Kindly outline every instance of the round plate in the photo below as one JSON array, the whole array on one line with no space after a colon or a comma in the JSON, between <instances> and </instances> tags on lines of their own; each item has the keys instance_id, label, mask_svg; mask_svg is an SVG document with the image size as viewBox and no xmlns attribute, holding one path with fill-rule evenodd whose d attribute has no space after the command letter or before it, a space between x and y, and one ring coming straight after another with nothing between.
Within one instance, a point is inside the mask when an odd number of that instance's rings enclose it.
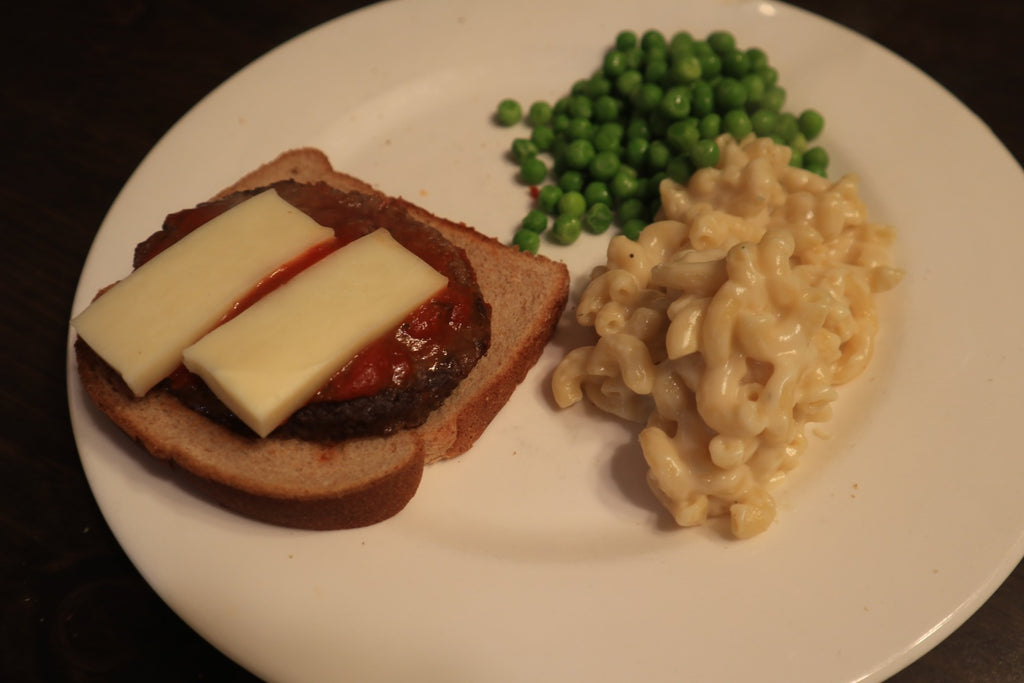
<instances>
[{"instance_id":1,"label":"round plate","mask_svg":"<svg viewBox=\"0 0 1024 683\"><path fill-rule=\"evenodd\" d=\"M1024 469L1016 427L1022 392L1024 320L1008 303L1024 286L1017 255L1024 251L1024 173L982 123L934 82L901 59L846 29L781 3L678 1L589 2L584 14L564 3L399 0L353 13L299 36L252 64L211 93L166 134L128 181L103 223L82 272L74 310L78 313L98 289L128 272L133 246L160 225L165 213L196 204L285 149L309 144L324 149L337 167L436 212L508 240L530 200L504 155L517 131L495 127L489 118L501 97L554 100L596 65L620 28L733 32L742 47L762 46L780 71L791 112L811 105L825 113L832 174L856 172L873 219L896 225L905 282L884 297L879 351L869 372L842 390L835 419L778 493L780 517L768 532L749 541L732 541L719 525L680 530L667 521L648 491L633 429L580 406L557 412L548 393L549 372L580 336L566 317L540 361L475 447L461 458L429 467L417 495L402 514L371 528L332 532L303 532L262 525L226 512L196 493L119 433L84 397L69 348L69 402L83 466L102 511L127 554L163 599L206 639L261 677L288 681L357 680L833 680L880 679L909 663L962 623L995 589L1024 554ZM602 257L608 237L588 236L569 249L545 244L544 253L568 263L576 285Z\"/></svg>"}]
</instances>

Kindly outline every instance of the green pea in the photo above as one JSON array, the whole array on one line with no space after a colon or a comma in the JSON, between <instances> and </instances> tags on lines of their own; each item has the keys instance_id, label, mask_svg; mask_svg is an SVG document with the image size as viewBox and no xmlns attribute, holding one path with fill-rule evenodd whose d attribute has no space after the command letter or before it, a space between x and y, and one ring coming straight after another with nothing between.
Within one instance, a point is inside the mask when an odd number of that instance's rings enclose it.
<instances>
[{"instance_id":1,"label":"green pea","mask_svg":"<svg viewBox=\"0 0 1024 683\"><path fill-rule=\"evenodd\" d=\"M541 233L547 228L548 222L548 216L542 210L534 209L528 212L521 222L522 229L537 233Z\"/></svg>"},{"instance_id":2,"label":"green pea","mask_svg":"<svg viewBox=\"0 0 1024 683\"><path fill-rule=\"evenodd\" d=\"M731 77L723 77L718 83L714 90L715 94L715 101L718 108L724 111L741 108L745 106L747 98L747 93L746 89L740 81Z\"/></svg>"},{"instance_id":3,"label":"green pea","mask_svg":"<svg viewBox=\"0 0 1024 683\"><path fill-rule=\"evenodd\" d=\"M770 87L777 84L779 75L777 69L767 65L756 70L756 71L763 79L767 87Z\"/></svg>"},{"instance_id":4,"label":"green pea","mask_svg":"<svg viewBox=\"0 0 1024 683\"><path fill-rule=\"evenodd\" d=\"M571 139L589 139L593 137L595 131L595 127L592 121L587 118L576 117L569 120L565 133Z\"/></svg>"},{"instance_id":5,"label":"green pea","mask_svg":"<svg viewBox=\"0 0 1024 683\"><path fill-rule=\"evenodd\" d=\"M653 140L648 147L646 157L646 163L647 167L655 171L664 169L672 155L668 146L663 140Z\"/></svg>"},{"instance_id":6,"label":"green pea","mask_svg":"<svg viewBox=\"0 0 1024 683\"><path fill-rule=\"evenodd\" d=\"M652 62L667 62L669 57L668 47L666 43L661 45L653 44L644 48L643 47L644 57L643 63L648 64Z\"/></svg>"},{"instance_id":7,"label":"green pea","mask_svg":"<svg viewBox=\"0 0 1024 683\"><path fill-rule=\"evenodd\" d=\"M540 189L537 198L538 207L544 212L548 214L554 214L557 210L557 205L564 192L558 185L546 185Z\"/></svg>"},{"instance_id":8,"label":"green pea","mask_svg":"<svg viewBox=\"0 0 1024 683\"><path fill-rule=\"evenodd\" d=\"M500 125L508 127L517 124L522 118L522 109L520 104L515 99L504 99L499 102L496 112L496 120Z\"/></svg>"},{"instance_id":9,"label":"green pea","mask_svg":"<svg viewBox=\"0 0 1024 683\"><path fill-rule=\"evenodd\" d=\"M603 72L606 77L613 80L625 72L627 68L625 52L619 49L614 49L605 54L603 65Z\"/></svg>"},{"instance_id":10,"label":"green pea","mask_svg":"<svg viewBox=\"0 0 1024 683\"><path fill-rule=\"evenodd\" d=\"M536 157L531 157L524 160L520 166L520 174L522 182L529 185L535 185L541 183L546 176L548 170L546 164L540 159Z\"/></svg>"},{"instance_id":11,"label":"green pea","mask_svg":"<svg viewBox=\"0 0 1024 683\"><path fill-rule=\"evenodd\" d=\"M602 71L589 78L585 92L590 98L595 100L600 97L611 93L612 89L612 81L604 75Z\"/></svg>"},{"instance_id":12,"label":"green pea","mask_svg":"<svg viewBox=\"0 0 1024 683\"><path fill-rule=\"evenodd\" d=\"M715 139L721 132L722 123L720 114L713 112L701 118L698 126L698 130L702 138Z\"/></svg>"},{"instance_id":13,"label":"green pea","mask_svg":"<svg viewBox=\"0 0 1024 683\"><path fill-rule=\"evenodd\" d=\"M800 130L808 140L813 140L820 135L824 127L824 118L820 113L813 109L807 109L802 112L798 118L798 123Z\"/></svg>"},{"instance_id":14,"label":"green pea","mask_svg":"<svg viewBox=\"0 0 1024 683\"><path fill-rule=\"evenodd\" d=\"M634 138L626 144L624 156L626 163L634 167L639 167L645 162L650 142L643 138Z\"/></svg>"},{"instance_id":15,"label":"green pea","mask_svg":"<svg viewBox=\"0 0 1024 683\"><path fill-rule=\"evenodd\" d=\"M701 66L702 78L709 81L721 75L722 71L722 63L721 58L715 53L710 51L705 53L698 53L697 56Z\"/></svg>"},{"instance_id":16,"label":"green pea","mask_svg":"<svg viewBox=\"0 0 1024 683\"><path fill-rule=\"evenodd\" d=\"M539 125L532 130L530 139L534 144L538 151L546 151L551 149L555 139L556 133L552 127L547 125Z\"/></svg>"},{"instance_id":17,"label":"green pea","mask_svg":"<svg viewBox=\"0 0 1024 683\"><path fill-rule=\"evenodd\" d=\"M518 138L513 141L511 148L511 154L516 163L521 165L523 161L531 157L536 156L539 150L536 145L532 140L525 138Z\"/></svg>"},{"instance_id":18,"label":"green pea","mask_svg":"<svg viewBox=\"0 0 1024 683\"><path fill-rule=\"evenodd\" d=\"M583 217L583 226L590 232L594 234L600 234L606 231L612 222L613 214L611 207L608 203L593 203L588 208Z\"/></svg>"},{"instance_id":19,"label":"green pea","mask_svg":"<svg viewBox=\"0 0 1024 683\"><path fill-rule=\"evenodd\" d=\"M601 124L601 129L605 130L607 135L612 136L621 141L625 134L626 129L623 123L619 121L612 121Z\"/></svg>"},{"instance_id":20,"label":"green pea","mask_svg":"<svg viewBox=\"0 0 1024 683\"><path fill-rule=\"evenodd\" d=\"M695 166L699 168L710 167L718 163L720 151L718 146L714 139L702 139L693 144L691 151L691 157Z\"/></svg>"},{"instance_id":21,"label":"green pea","mask_svg":"<svg viewBox=\"0 0 1024 683\"><path fill-rule=\"evenodd\" d=\"M626 140L638 138L650 139L651 135L649 123L644 117L634 117L628 122L625 131Z\"/></svg>"},{"instance_id":22,"label":"green pea","mask_svg":"<svg viewBox=\"0 0 1024 683\"><path fill-rule=\"evenodd\" d=\"M747 112L741 109L734 109L727 112L723 117L723 130L737 140L741 140L753 131L753 125Z\"/></svg>"},{"instance_id":23,"label":"green pea","mask_svg":"<svg viewBox=\"0 0 1024 683\"><path fill-rule=\"evenodd\" d=\"M653 110L662 100L664 92L659 84L653 83L643 83L640 87L635 90L631 100L634 111L641 113L647 113Z\"/></svg>"},{"instance_id":24,"label":"green pea","mask_svg":"<svg viewBox=\"0 0 1024 683\"><path fill-rule=\"evenodd\" d=\"M748 73L739 80L747 92L746 102L748 107L756 107L763 101L766 91L766 87L762 78L758 75Z\"/></svg>"},{"instance_id":25,"label":"green pea","mask_svg":"<svg viewBox=\"0 0 1024 683\"><path fill-rule=\"evenodd\" d=\"M577 192L581 190L584 184L584 178L582 173L577 170L566 170L561 173L558 178L558 186L562 189L564 193Z\"/></svg>"},{"instance_id":26,"label":"green pea","mask_svg":"<svg viewBox=\"0 0 1024 683\"><path fill-rule=\"evenodd\" d=\"M523 252L527 252L535 254L539 251L540 243L540 237L538 233L527 229L521 229L514 234L513 241L513 245Z\"/></svg>"},{"instance_id":27,"label":"green pea","mask_svg":"<svg viewBox=\"0 0 1024 683\"><path fill-rule=\"evenodd\" d=\"M581 118L590 119L593 115L593 101L587 96L583 94L577 94L570 97L567 112L571 118Z\"/></svg>"},{"instance_id":28,"label":"green pea","mask_svg":"<svg viewBox=\"0 0 1024 683\"><path fill-rule=\"evenodd\" d=\"M776 124L775 131L787 144L794 139L799 133L799 126L797 118L792 114L788 112L784 112L779 115Z\"/></svg>"},{"instance_id":29,"label":"green pea","mask_svg":"<svg viewBox=\"0 0 1024 683\"><path fill-rule=\"evenodd\" d=\"M622 107L622 101L608 93L600 96L593 100L592 113L593 120L597 122L606 122L615 121L619 118L619 114Z\"/></svg>"},{"instance_id":30,"label":"green pea","mask_svg":"<svg viewBox=\"0 0 1024 683\"><path fill-rule=\"evenodd\" d=\"M635 48L638 44L637 34L633 31L629 30L623 30L617 34L615 42L615 48L623 51Z\"/></svg>"},{"instance_id":31,"label":"green pea","mask_svg":"<svg viewBox=\"0 0 1024 683\"><path fill-rule=\"evenodd\" d=\"M589 167L590 176L597 180L610 180L615 176L619 169L621 162L618 155L607 151L604 151L596 153Z\"/></svg>"},{"instance_id":32,"label":"green pea","mask_svg":"<svg viewBox=\"0 0 1024 683\"><path fill-rule=\"evenodd\" d=\"M550 124L553 117L553 107L548 103L544 101L535 101L530 107L528 117L530 125L535 126L540 126Z\"/></svg>"},{"instance_id":33,"label":"green pea","mask_svg":"<svg viewBox=\"0 0 1024 683\"><path fill-rule=\"evenodd\" d=\"M643 74L639 71L635 69L631 69L624 72L615 79L615 88L618 93L626 98L630 98L635 90L643 83Z\"/></svg>"},{"instance_id":34,"label":"green pea","mask_svg":"<svg viewBox=\"0 0 1024 683\"><path fill-rule=\"evenodd\" d=\"M666 133L666 141L670 149L677 153L689 153L692 146L700 137L698 125L694 119L687 119L682 121L678 121L670 125Z\"/></svg>"},{"instance_id":35,"label":"green pea","mask_svg":"<svg viewBox=\"0 0 1024 683\"><path fill-rule=\"evenodd\" d=\"M554 167L560 170L565 166L564 161L565 151L570 141L565 135L557 135L549 151L550 155L554 161Z\"/></svg>"},{"instance_id":36,"label":"green pea","mask_svg":"<svg viewBox=\"0 0 1024 683\"><path fill-rule=\"evenodd\" d=\"M789 165L793 167L799 168L803 168L803 156L800 152L791 149L791 155Z\"/></svg>"},{"instance_id":37,"label":"green pea","mask_svg":"<svg viewBox=\"0 0 1024 683\"><path fill-rule=\"evenodd\" d=\"M746 52L750 67L750 71L755 73L769 67L767 55L762 49L755 47L750 47Z\"/></svg>"},{"instance_id":38,"label":"green pea","mask_svg":"<svg viewBox=\"0 0 1024 683\"><path fill-rule=\"evenodd\" d=\"M659 58L649 55L644 67L643 75L646 82L652 83L656 83L660 82L666 78L669 71L669 63L667 59Z\"/></svg>"},{"instance_id":39,"label":"green pea","mask_svg":"<svg viewBox=\"0 0 1024 683\"><path fill-rule=\"evenodd\" d=\"M770 85L765 87L765 91L761 99L761 107L772 110L777 112L781 111L786 99L786 91L782 88L776 85Z\"/></svg>"},{"instance_id":40,"label":"green pea","mask_svg":"<svg viewBox=\"0 0 1024 683\"><path fill-rule=\"evenodd\" d=\"M646 228L647 224L645 220L633 218L624 223L621 228L621 233L628 238L635 241L639 238L641 232Z\"/></svg>"},{"instance_id":41,"label":"green pea","mask_svg":"<svg viewBox=\"0 0 1024 683\"><path fill-rule=\"evenodd\" d=\"M667 176L677 183L684 184L688 182L693 171L693 167L688 159L681 155L671 157L666 166L666 172Z\"/></svg>"},{"instance_id":42,"label":"green pea","mask_svg":"<svg viewBox=\"0 0 1024 683\"><path fill-rule=\"evenodd\" d=\"M621 222L623 223L636 218L643 219L646 223L647 217L647 207L644 201L638 197L633 197L623 201L620 205L618 211L618 216Z\"/></svg>"},{"instance_id":43,"label":"green pea","mask_svg":"<svg viewBox=\"0 0 1024 683\"><path fill-rule=\"evenodd\" d=\"M693 54L693 49L694 39L690 33L684 30L674 33L669 43L669 52L674 56L680 54Z\"/></svg>"},{"instance_id":44,"label":"green pea","mask_svg":"<svg viewBox=\"0 0 1024 683\"><path fill-rule=\"evenodd\" d=\"M644 54L642 48L637 47L624 51L627 70L638 70L643 63L644 59Z\"/></svg>"},{"instance_id":45,"label":"green pea","mask_svg":"<svg viewBox=\"0 0 1024 683\"><path fill-rule=\"evenodd\" d=\"M694 83L691 87L691 107L692 113L696 116L703 117L715 111L715 95L713 87L706 81L701 80Z\"/></svg>"},{"instance_id":46,"label":"green pea","mask_svg":"<svg viewBox=\"0 0 1024 683\"><path fill-rule=\"evenodd\" d=\"M649 197L651 190L651 186L647 177L638 174L636 178L636 190L632 197L645 202Z\"/></svg>"},{"instance_id":47,"label":"green pea","mask_svg":"<svg viewBox=\"0 0 1024 683\"><path fill-rule=\"evenodd\" d=\"M827 168L819 164L808 164L805 159L804 165L804 169L811 172L816 174L824 178L827 178Z\"/></svg>"},{"instance_id":48,"label":"green pea","mask_svg":"<svg viewBox=\"0 0 1024 683\"><path fill-rule=\"evenodd\" d=\"M728 76L736 78L741 78L749 73L750 69L750 62L746 52L734 48L718 53L722 61L722 73Z\"/></svg>"},{"instance_id":49,"label":"green pea","mask_svg":"<svg viewBox=\"0 0 1024 683\"><path fill-rule=\"evenodd\" d=\"M665 91L660 104L660 111L670 119L676 120L684 118L689 115L691 109L690 90L684 86L675 86Z\"/></svg>"},{"instance_id":50,"label":"green pea","mask_svg":"<svg viewBox=\"0 0 1024 683\"><path fill-rule=\"evenodd\" d=\"M569 128L570 118L564 112L559 114L554 114L552 118L552 128L557 133L565 132Z\"/></svg>"},{"instance_id":51,"label":"green pea","mask_svg":"<svg viewBox=\"0 0 1024 683\"><path fill-rule=\"evenodd\" d=\"M571 168L576 169L584 169L588 167L595 154L595 148L592 142L586 139L575 139L566 146L564 162Z\"/></svg>"},{"instance_id":52,"label":"green pea","mask_svg":"<svg viewBox=\"0 0 1024 683\"><path fill-rule=\"evenodd\" d=\"M578 216L572 216L563 214L556 217L553 223L550 234L553 240L563 245L571 244L578 239L582 231L582 219Z\"/></svg>"},{"instance_id":53,"label":"green pea","mask_svg":"<svg viewBox=\"0 0 1024 683\"><path fill-rule=\"evenodd\" d=\"M653 49L665 49L667 46L667 42L664 36L660 31L653 29L649 29L643 33L640 44L645 51L649 51Z\"/></svg>"},{"instance_id":54,"label":"green pea","mask_svg":"<svg viewBox=\"0 0 1024 683\"><path fill-rule=\"evenodd\" d=\"M753 130L757 136L761 137L770 136L775 129L778 117L777 111L763 107L754 111L750 116Z\"/></svg>"},{"instance_id":55,"label":"green pea","mask_svg":"<svg viewBox=\"0 0 1024 683\"><path fill-rule=\"evenodd\" d=\"M798 133L790 139L787 143L790 147L798 152L803 153L808 149L808 142L805 136L801 133Z\"/></svg>"},{"instance_id":56,"label":"green pea","mask_svg":"<svg viewBox=\"0 0 1024 683\"><path fill-rule=\"evenodd\" d=\"M824 169L829 165L829 156L824 148L818 146L810 148L803 152L803 167L808 168L811 166L818 166Z\"/></svg>"},{"instance_id":57,"label":"green pea","mask_svg":"<svg viewBox=\"0 0 1024 683\"><path fill-rule=\"evenodd\" d=\"M602 181L590 181L584 189L583 194L585 200L588 207L592 208L596 204L603 204L611 206L612 202L612 198L606 183Z\"/></svg>"},{"instance_id":58,"label":"green pea","mask_svg":"<svg viewBox=\"0 0 1024 683\"><path fill-rule=\"evenodd\" d=\"M555 115L562 114L566 114L568 108L570 97L568 96L564 96L557 99L553 107L553 112Z\"/></svg>"},{"instance_id":59,"label":"green pea","mask_svg":"<svg viewBox=\"0 0 1024 683\"><path fill-rule=\"evenodd\" d=\"M736 48L736 44L734 36L729 32L722 30L712 31L708 36L706 40L708 45L715 52L720 55Z\"/></svg>"},{"instance_id":60,"label":"green pea","mask_svg":"<svg viewBox=\"0 0 1024 683\"><path fill-rule=\"evenodd\" d=\"M621 124L609 122L600 125L597 129L592 140L595 151L617 151L621 148L623 133L623 129Z\"/></svg>"},{"instance_id":61,"label":"green pea","mask_svg":"<svg viewBox=\"0 0 1024 683\"><path fill-rule=\"evenodd\" d=\"M559 215L581 216L586 209L587 205L584 195L578 191L565 191L558 203L558 209Z\"/></svg>"},{"instance_id":62,"label":"green pea","mask_svg":"<svg viewBox=\"0 0 1024 683\"><path fill-rule=\"evenodd\" d=\"M702 67L700 59L696 55L688 54L675 59L667 68L665 78L669 81L676 84L684 84L693 83L702 77Z\"/></svg>"},{"instance_id":63,"label":"green pea","mask_svg":"<svg viewBox=\"0 0 1024 683\"><path fill-rule=\"evenodd\" d=\"M609 189L614 199L621 201L632 197L636 194L638 187L635 171L628 167L620 167L618 171L613 176L609 184Z\"/></svg>"}]
</instances>

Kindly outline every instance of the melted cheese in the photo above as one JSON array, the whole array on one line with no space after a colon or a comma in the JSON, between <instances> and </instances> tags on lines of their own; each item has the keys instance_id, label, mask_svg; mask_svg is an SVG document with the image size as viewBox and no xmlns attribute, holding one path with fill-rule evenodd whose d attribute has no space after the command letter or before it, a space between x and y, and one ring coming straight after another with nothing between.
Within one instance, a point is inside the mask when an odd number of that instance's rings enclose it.
<instances>
[{"instance_id":1,"label":"melted cheese","mask_svg":"<svg viewBox=\"0 0 1024 683\"><path fill-rule=\"evenodd\" d=\"M397 242L385 229L378 229L325 257L183 351L185 367L201 377L221 400L260 436L266 436L306 402L336 372L359 351L391 329L446 285L448 279Z\"/></svg>"},{"instance_id":2,"label":"melted cheese","mask_svg":"<svg viewBox=\"0 0 1024 683\"><path fill-rule=\"evenodd\" d=\"M289 260L334 236L333 230L320 224L279 197L275 190L268 190L243 202L201 226L147 262L103 294L71 322L82 339L119 373L136 396L142 396L181 364L182 351L212 329L236 301L246 295L258 281Z\"/></svg>"}]
</instances>

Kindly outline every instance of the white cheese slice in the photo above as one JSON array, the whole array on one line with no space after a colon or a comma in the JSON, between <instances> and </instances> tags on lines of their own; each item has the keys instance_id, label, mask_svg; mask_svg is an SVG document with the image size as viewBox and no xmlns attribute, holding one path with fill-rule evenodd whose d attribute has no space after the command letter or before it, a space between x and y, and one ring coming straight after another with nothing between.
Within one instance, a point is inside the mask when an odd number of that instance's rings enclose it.
<instances>
[{"instance_id":1,"label":"white cheese slice","mask_svg":"<svg viewBox=\"0 0 1024 683\"><path fill-rule=\"evenodd\" d=\"M396 241L386 229L378 229L323 258L228 322L216 329L182 352L186 368L202 377L216 395L241 419L260 436L266 436L312 397L325 382L359 351L396 326L414 310L447 285L447 278Z\"/></svg>"},{"instance_id":2,"label":"white cheese slice","mask_svg":"<svg viewBox=\"0 0 1024 683\"><path fill-rule=\"evenodd\" d=\"M83 340L119 373L136 396L141 396L180 365L182 350L211 330L237 301L244 297L261 280L283 264L316 245L334 238L334 233L282 199L275 190L268 190L240 203L182 238L105 292L71 322Z\"/></svg>"}]
</instances>

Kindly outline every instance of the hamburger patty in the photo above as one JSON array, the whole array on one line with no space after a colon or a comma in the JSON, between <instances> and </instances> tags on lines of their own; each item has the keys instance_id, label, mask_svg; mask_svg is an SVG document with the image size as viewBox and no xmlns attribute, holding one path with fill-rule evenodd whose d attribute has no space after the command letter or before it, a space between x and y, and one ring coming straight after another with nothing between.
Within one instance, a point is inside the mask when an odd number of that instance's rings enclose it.
<instances>
[{"instance_id":1,"label":"hamburger patty","mask_svg":"<svg viewBox=\"0 0 1024 683\"><path fill-rule=\"evenodd\" d=\"M340 192L322 183L313 185L284 181L271 185L281 197L322 225L334 229L339 247L380 228L387 228L396 240L450 279L447 287L407 317L394 331L383 336L349 361L312 398L273 433L271 437L333 440L382 435L421 424L451 393L487 351L490 341L490 309L481 296L474 272L464 253L433 229L408 216L401 206L379 197ZM134 262L136 268L196 228L265 188L233 195L167 216L163 228L136 247ZM216 397L201 379L181 366L154 390L170 392L186 406L240 434L255 434ZM255 297L233 310L235 314Z\"/></svg>"}]
</instances>

